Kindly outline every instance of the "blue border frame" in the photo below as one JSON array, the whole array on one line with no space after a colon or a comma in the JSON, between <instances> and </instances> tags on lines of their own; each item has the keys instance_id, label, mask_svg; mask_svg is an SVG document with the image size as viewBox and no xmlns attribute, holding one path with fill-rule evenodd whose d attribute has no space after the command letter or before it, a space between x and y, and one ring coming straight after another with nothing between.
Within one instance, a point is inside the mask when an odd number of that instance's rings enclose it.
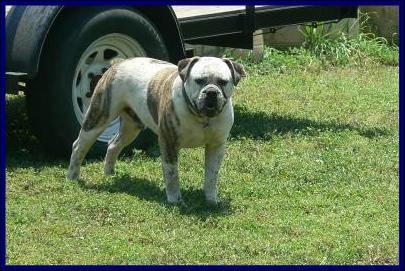
<instances>
[{"instance_id":1,"label":"blue border frame","mask_svg":"<svg viewBox=\"0 0 405 271\"><path fill-rule=\"evenodd\" d=\"M0 237L0 270L81 270L85 269L90 270L131 270L135 269L142 270L195 270L199 269L214 270L267 270L271 269L276 270L389 270L404 270L404 223L403 219L404 209L404 194L403 171L402 167L405 151L403 142L404 130L404 126L401 122L403 119L404 84L403 73L404 57L403 52L404 41L403 32L404 5L403 1L390 1L364 0L350 1L346 0L340 1L322 1L318 0L286 1L246 1L224 0L219 2L219 0L197 0L187 1L183 0L173 1L160 1L156 0L146 1L115 1L95 0L75 1L71 0L41 1L29 1L25 0L19 1L7 0L1 3L0 12L2 28L1 35L1 89L0 122L1 131L0 142L0 176L3 181L1 187L1 195L0 218L1 222ZM162 266L133 265L129 266L105 265L23 265L6 265L6 233L5 229L6 203L5 157L6 153L5 130L5 43L5 5L30 5L28 4L45 5L97 5L102 4L163 5L171 4L174 5L201 5L218 4L225 5L268 4L291 5L295 4L350 5L396 5L400 6L400 34L399 39L400 55L399 76L400 80L399 85L399 188L399 265L304 265L250 265L213 265L209 266L192 265L182 266L178 265Z\"/></svg>"},{"instance_id":2,"label":"blue border frame","mask_svg":"<svg viewBox=\"0 0 405 271\"><path fill-rule=\"evenodd\" d=\"M5 9L2 2L0 13L2 25L1 38L1 58L2 60L0 64L1 72L1 79L0 83L1 87L0 89L1 93L0 118L0 129L1 133L0 138L0 149L1 153L0 158L0 179L5 181L1 183L1 195L0 218L1 222L0 239L4 245L0 244L1 268L3 270L5 263L6 244L5 243L6 234L5 229L6 204L5 195L6 188L5 173L5 147L6 145L5 140L6 136L5 117L5 61Z\"/></svg>"},{"instance_id":3,"label":"blue border frame","mask_svg":"<svg viewBox=\"0 0 405 271\"><path fill-rule=\"evenodd\" d=\"M280 5L401 5L401 0L356 0L352 1L348 0L343 0L339 1L335 0L283 0L254 0L256 1L248 0L174 0L120 0L115 1L111 0L54 0L56 1L48 0L4 0L1 5L66 5L118 5L116 4L124 5L126 4L131 5L255 5L265 4Z\"/></svg>"},{"instance_id":4,"label":"blue border frame","mask_svg":"<svg viewBox=\"0 0 405 271\"><path fill-rule=\"evenodd\" d=\"M400 58L399 73L399 256L400 266L404 267L404 259L405 255L404 246L404 207L404 178L402 165L404 160L405 148L403 143L404 131L404 126L401 122L404 118L404 80L403 76L404 62L404 37L401 31L404 29L404 3L402 2L400 6L400 31L399 47L400 49L399 54Z\"/></svg>"},{"instance_id":5,"label":"blue border frame","mask_svg":"<svg viewBox=\"0 0 405 271\"><path fill-rule=\"evenodd\" d=\"M319 266L311 265L132 265L128 266L108 265L78 265L74 266L64 265L59 266L55 265L40 265L36 266L32 265L6 265L7 270L85 270L158 270L202 270L200 269L209 270L282 270L403 270L397 265L339 265L317 265Z\"/></svg>"}]
</instances>

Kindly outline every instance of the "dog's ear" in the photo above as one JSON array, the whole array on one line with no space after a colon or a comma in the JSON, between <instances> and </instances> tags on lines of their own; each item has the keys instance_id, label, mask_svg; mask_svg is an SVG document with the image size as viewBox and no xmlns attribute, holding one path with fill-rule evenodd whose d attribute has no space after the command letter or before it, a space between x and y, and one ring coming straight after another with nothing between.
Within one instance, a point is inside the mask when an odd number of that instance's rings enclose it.
<instances>
[{"instance_id":1,"label":"dog's ear","mask_svg":"<svg viewBox=\"0 0 405 271\"><path fill-rule=\"evenodd\" d=\"M183 82L185 82L186 81L189 74L193 65L199 60L199 57L192 57L194 58L189 58L183 59L178 62L178 72Z\"/></svg>"},{"instance_id":2,"label":"dog's ear","mask_svg":"<svg viewBox=\"0 0 405 271\"><path fill-rule=\"evenodd\" d=\"M234 85L235 86L238 84L241 78L246 76L245 70L244 69L242 65L232 61L232 60L225 58L223 58L223 60L228 66L231 72Z\"/></svg>"}]
</instances>

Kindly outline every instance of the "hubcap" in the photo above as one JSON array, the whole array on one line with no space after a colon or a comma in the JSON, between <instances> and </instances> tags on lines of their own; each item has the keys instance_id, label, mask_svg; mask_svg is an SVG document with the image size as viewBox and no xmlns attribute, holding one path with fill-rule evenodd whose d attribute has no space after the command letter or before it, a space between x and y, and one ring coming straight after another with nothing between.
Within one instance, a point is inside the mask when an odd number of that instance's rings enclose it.
<instances>
[{"instance_id":1,"label":"hubcap","mask_svg":"<svg viewBox=\"0 0 405 271\"><path fill-rule=\"evenodd\" d=\"M146 56L146 53L137 41L126 35L117 33L113 33L101 37L92 43L85 51L79 59L75 72L72 84L72 100L76 117L80 124L82 124L86 112L90 104L91 94L90 84L94 76L101 75L108 67L114 58L121 58L125 59L140 56ZM120 125L119 117L109 124L103 133L99 136L98 141L107 142L118 132Z\"/></svg>"}]
</instances>

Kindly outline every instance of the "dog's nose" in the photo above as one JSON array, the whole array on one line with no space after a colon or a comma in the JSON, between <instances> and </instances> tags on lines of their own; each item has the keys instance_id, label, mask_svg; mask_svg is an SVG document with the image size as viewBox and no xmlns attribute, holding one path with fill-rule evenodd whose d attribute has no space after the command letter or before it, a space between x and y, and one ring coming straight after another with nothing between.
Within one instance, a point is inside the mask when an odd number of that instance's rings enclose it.
<instances>
[{"instance_id":1,"label":"dog's nose","mask_svg":"<svg viewBox=\"0 0 405 271\"><path fill-rule=\"evenodd\" d=\"M209 89L206 91L206 95L207 99L212 100L217 98L218 94L218 92L214 89Z\"/></svg>"}]
</instances>

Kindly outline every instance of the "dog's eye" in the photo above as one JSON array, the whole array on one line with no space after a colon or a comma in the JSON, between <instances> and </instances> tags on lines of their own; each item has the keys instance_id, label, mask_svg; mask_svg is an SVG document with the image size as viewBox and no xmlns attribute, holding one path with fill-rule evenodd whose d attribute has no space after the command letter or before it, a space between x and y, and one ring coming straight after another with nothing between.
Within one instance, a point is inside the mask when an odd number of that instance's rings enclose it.
<instances>
[{"instance_id":1,"label":"dog's eye","mask_svg":"<svg viewBox=\"0 0 405 271\"><path fill-rule=\"evenodd\" d=\"M200 85L203 85L205 83L204 79L195 79L195 82Z\"/></svg>"},{"instance_id":2,"label":"dog's eye","mask_svg":"<svg viewBox=\"0 0 405 271\"><path fill-rule=\"evenodd\" d=\"M224 86L229 82L227 80L219 79L218 82L219 85Z\"/></svg>"}]
</instances>

